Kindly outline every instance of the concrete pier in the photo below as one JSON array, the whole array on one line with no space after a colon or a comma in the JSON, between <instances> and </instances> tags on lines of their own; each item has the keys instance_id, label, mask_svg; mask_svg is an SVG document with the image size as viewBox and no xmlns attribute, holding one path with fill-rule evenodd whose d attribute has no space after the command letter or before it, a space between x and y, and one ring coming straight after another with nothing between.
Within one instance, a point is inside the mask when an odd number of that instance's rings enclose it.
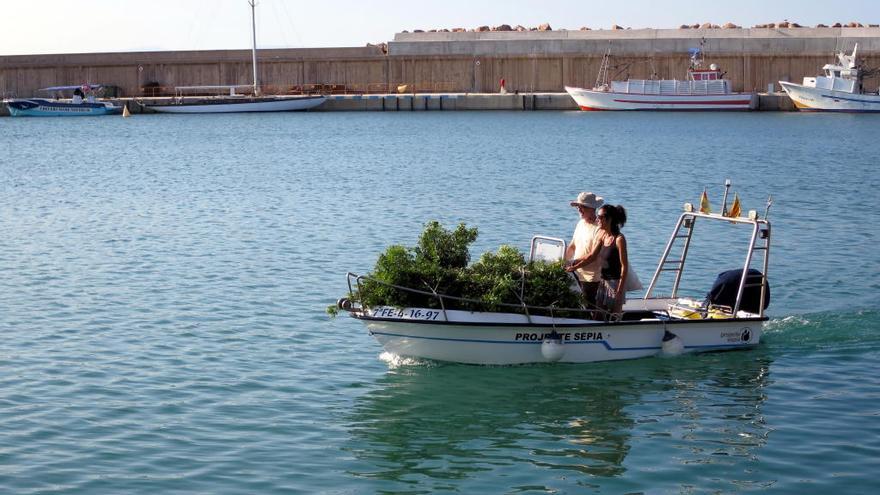
<instances>
[{"instance_id":1,"label":"concrete pier","mask_svg":"<svg viewBox=\"0 0 880 495\"><path fill-rule=\"evenodd\" d=\"M516 94L478 93L463 93L429 94L403 94L330 95L325 103L311 111L320 112L342 112L365 111L387 112L412 111L574 111L579 110L573 99L566 93L522 93ZM759 94L758 111L791 111L796 110L790 99L783 93ZM147 101L153 104L172 104L172 98L152 98L148 99L128 98L118 98L110 100L119 105L127 105L131 114L156 113L140 104ZM0 116L9 116L6 107L1 106Z\"/></svg>"},{"instance_id":2,"label":"concrete pier","mask_svg":"<svg viewBox=\"0 0 880 495\"><path fill-rule=\"evenodd\" d=\"M342 95L330 96L326 102L314 110L327 112L340 111L479 111L484 110L525 111L574 111L579 109L568 93L526 93L516 94L464 93L466 94L354 95ZM764 93L759 95L757 111L793 111L797 109L785 93Z\"/></svg>"},{"instance_id":3,"label":"concrete pier","mask_svg":"<svg viewBox=\"0 0 880 495\"><path fill-rule=\"evenodd\" d=\"M470 93L453 93L449 94L412 94L350 95L331 95L325 103L314 111L478 111L493 110L516 111L551 110L577 110L577 106L567 93L532 93L514 94Z\"/></svg>"}]
</instances>

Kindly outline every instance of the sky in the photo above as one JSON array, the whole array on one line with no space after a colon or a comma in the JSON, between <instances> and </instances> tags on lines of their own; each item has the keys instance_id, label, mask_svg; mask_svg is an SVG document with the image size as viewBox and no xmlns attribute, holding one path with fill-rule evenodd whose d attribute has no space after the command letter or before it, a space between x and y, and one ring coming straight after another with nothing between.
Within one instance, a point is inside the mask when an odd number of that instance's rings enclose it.
<instances>
[{"instance_id":1,"label":"sky","mask_svg":"<svg viewBox=\"0 0 880 495\"><path fill-rule=\"evenodd\" d=\"M608 29L614 24L634 28L676 28L680 25L709 22L720 25L730 21L744 27L787 20L807 26L852 22L880 24L880 0L851 0L844 2L801 0L675 1L629 0L618 2L580 0L502 1L446 0L442 2L379 0L326 0L322 2L294 0L257 0L257 47L272 48L324 47L355 47L392 40L396 32L461 27L470 29L482 25L518 24L529 27L548 22L553 29ZM0 0L0 55L183 50L244 49L251 47L250 8L246 0L89 0L78 2L67 0Z\"/></svg>"}]
</instances>

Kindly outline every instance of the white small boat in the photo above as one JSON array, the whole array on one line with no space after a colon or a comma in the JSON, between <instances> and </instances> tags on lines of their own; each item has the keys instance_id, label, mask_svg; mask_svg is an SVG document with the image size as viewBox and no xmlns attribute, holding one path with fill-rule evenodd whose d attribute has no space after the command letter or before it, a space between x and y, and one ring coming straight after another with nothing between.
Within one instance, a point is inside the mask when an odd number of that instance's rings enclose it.
<instances>
[{"instance_id":1,"label":"white small boat","mask_svg":"<svg viewBox=\"0 0 880 495\"><path fill-rule=\"evenodd\" d=\"M4 99L3 102L7 107L11 116L17 117L22 116L93 116L119 114L124 108L106 101L102 101L95 96L103 90L103 85L88 85L62 86L56 86L37 90L43 93L50 93L53 97L17 98ZM60 95L69 95L71 91L76 93L70 98L65 98Z\"/></svg>"},{"instance_id":2,"label":"white small boat","mask_svg":"<svg viewBox=\"0 0 880 495\"><path fill-rule=\"evenodd\" d=\"M880 94L865 92L862 84L865 73L862 67L858 64L856 59L858 44L856 44L851 55L841 52L837 54L837 64L826 64L823 68L825 76L805 77L802 84L780 81L779 83L798 109L806 111L851 112L880 112Z\"/></svg>"},{"instance_id":3,"label":"white small boat","mask_svg":"<svg viewBox=\"0 0 880 495\"><path fill-rule=\"evenodd\" d=\"M589 89L565 86L565 89L575 101L581 110L590 111L615 110L645 110L674 111L689 110L706 111L729 110L750 110L757 107L757 94L732 92L731 81L723 79L723 73L715 64L711 64L707 70L702 68L701 50L695 48L691 50L691 63L685 80L655 80L631 79L607 83L607 77L610 53L605 54L595 88Z\"/></svg>"},{"instance_id":4,"label":"white small boat","mask_svg":"<svg viewBox=\"0 0 880 495\"><path fill-rule=\"evenodd\" d=\"M289 96L249 97L245 96L233 97L195 98L188 100L184 97L176 98L169 104L161 105L145 105L152 110L161 113L231 113L299 111L306 110L316 107L324 102L326 97L318 95L310 96Z\"/></svg>"},{"instance_id":5,"label":"white small boat","mask_svg":"<svg viewBox=\"0 0 880 495\"><path fill-rule=\"evenodd\" d=\"M387 352L398 356L474 364L512 364L556 362L579 363L640 358L651 356L751 348L759 344L770 294L767 276L771 230L770 222L752 210L747 218L697 212L689 203L679 219L666 247L644 298L626 302L621 315L611 321L589 319L585 309L541 308L509 305L508 312L479 312L449 309L457 298L401 287L395 288L437 298L433 308L363 307L357 299L341 299L336 306L362 322ZM679 287L695 225L706 220L726 225L746 225L752 229L742 268L726 272L710 293L713 297L705 301L679 296ZM531 258L549 243L555 247L538 258L560 258L565 249L565 241L538 236L533 240ZM662 274L673 274L671 295L657 298L653 294ZM348 273L349 294L360 294L364 277ZM762 255L762 270L749 269L755 253ZM571 317L572 311L579 311L583 318ZM563 311L568 311L567 317L553 317ZM674 247L678 254L670 257Z\"/></svg>"},{"instance_id":6,"label":"white small boat","mask_svg":"<svg viewBox=\"0 0 880 495\"><path fill-rule=\"evenodd\" d=\"M161 113L184 113L188 114L207 113L283 112L290 111L305 111L319 106L327 99L322 95L298 95L294 96L272 95L262 96L259 85L256 41L255 0L247 0L251 8L252 32L252 62L253 78L252 89L253 97L234 93L241 85L203 86L181 86L175 88L176 96L168 103L142 102L142 105L153 111ZM218 90L216 89L229 90L229 96L195 97L185 97L186 92L196 90Z\"/></svg>"}]
</instances>

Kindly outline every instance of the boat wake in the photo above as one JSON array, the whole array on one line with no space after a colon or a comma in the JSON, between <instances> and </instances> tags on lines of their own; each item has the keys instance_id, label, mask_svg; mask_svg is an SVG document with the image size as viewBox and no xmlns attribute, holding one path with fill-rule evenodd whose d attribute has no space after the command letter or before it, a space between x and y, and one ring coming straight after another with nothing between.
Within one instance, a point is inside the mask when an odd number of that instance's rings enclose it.
<instances>
[{"instance_id":1,"label":"boat wake","mask_svg":"<svg viewBox=\"0 0 880 495\"><path fill-rule=\"evenodd\" d=\"M403 357L393 353L387 352L382 352L379 357L379 359L387 364L390 370L402 367L421 366L436 366L437 362L426 359L407 357Z\"/></svg>"},{"instance_id":2,"label":"boat wake","mask_svg":"<svg viewBox=\"0 0 880 495\"><path fill-rule=\"evenodd\" d=\"M859 349L874 353L880 346L880 335L876 331L876 322L880 315L880 311L867 309L843 313L839 312L825 312L794 315L771 319L765 327L764 340L771 348L779 348L808 350Z\"/></svg>"}]
</instances>

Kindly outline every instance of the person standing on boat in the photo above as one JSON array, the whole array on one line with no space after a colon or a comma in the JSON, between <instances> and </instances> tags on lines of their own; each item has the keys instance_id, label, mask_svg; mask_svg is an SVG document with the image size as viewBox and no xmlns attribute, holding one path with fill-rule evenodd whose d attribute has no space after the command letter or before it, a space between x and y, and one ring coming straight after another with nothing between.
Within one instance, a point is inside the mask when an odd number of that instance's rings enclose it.
<instances>
[{"instance_id":1,"label":"person standing on boat","mask_svg":"<svg viewBox=\"0 0 880 495\"><path fill-rule=\"evenodd\" d=\"M604 205L598 211L596 217L602 238L599 258L602 264L601 274L602 282L597 294L597 302L600 307L607 311L609 315L618 315L622 313L622 308L625 301L626 285L629 268L627 246L625 236L621 233L621 229L626 222L626 212L623 206Z\"/></svg>"},{"instance_id":2,"label":"person standing on boat","mask_svg":"<svg viewBox=\"0 0 880 495\"><path fill-rule=\"evenodd\" d=\"M586 308L591 309L596 307L596 297L601 283L600 262L596 257L590 262L585 261L588 255L593 252L599 243L600 233L596 218L596 210L604 204L604 199L591 192L581 192L570 205L577 208L581 219L576 226L572 239L565 252L566 271L574 272L583 295Z\"/></svg>"},{"instance_id":3,"label":"person standing on boat","mask_svg":"<svg viewBox=\"0 0 880 495\"><path fill-rule=\"evenodd\" d=\"M595 215L598 228L597 239L591 250L582 257L577 257L566 267L566 271L572 271L584 266L598 266L600 278L598 280L594 306L604 311L605 320L612 315L622 313L622 307L625 301L625 281L629 270L628 255L626 241L620 230L626 221L626 212L622 206L602 205Z\"/></svg>"}]
</instances>

